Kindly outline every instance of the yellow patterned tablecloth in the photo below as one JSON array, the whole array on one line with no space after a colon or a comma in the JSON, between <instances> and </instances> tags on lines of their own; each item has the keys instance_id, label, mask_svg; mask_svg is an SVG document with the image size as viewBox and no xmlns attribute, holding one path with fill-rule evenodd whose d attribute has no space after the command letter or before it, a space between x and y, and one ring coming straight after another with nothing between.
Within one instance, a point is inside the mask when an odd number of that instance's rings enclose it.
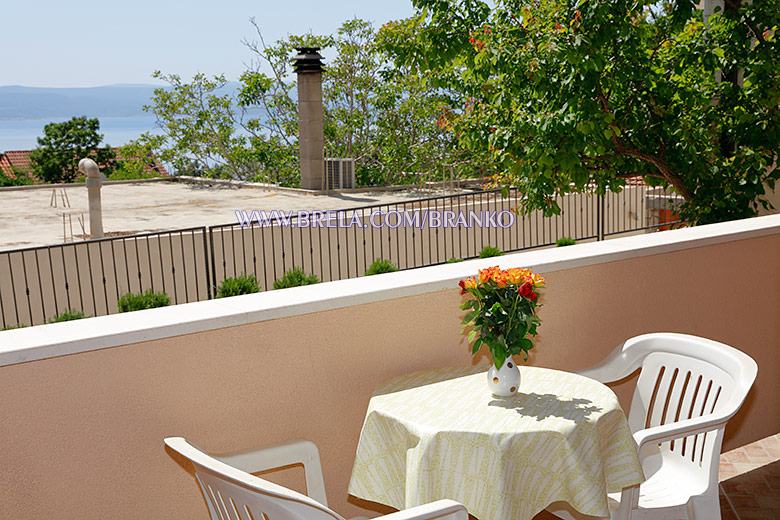
<instances>
[{"instance_id":1,"label":"yellow patterned tablecloth","mask_svg":"<svg viewBox=\"0 0 780 520\"><path fill-rule=\"evenodd\" d=\"M415 373L392 380L377 388L370 402L358 446L348 492L357 497L403 509L446 498L463 503L471 514L482 520L528 520L554 502L563 500L585 515L608 517L607 493L640 483L644 478L633 439L624 414L614 393L601 383L572 373L522 366L520 391L515 397L495 398L488 391L485 366L449 368Z\"/></svg>"}]
</instances>

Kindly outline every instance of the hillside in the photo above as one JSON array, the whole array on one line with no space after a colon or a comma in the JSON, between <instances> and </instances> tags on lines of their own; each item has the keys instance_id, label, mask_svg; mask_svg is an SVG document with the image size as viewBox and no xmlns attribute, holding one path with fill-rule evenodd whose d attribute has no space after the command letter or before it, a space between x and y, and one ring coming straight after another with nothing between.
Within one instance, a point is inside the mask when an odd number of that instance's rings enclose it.
<instances>
[{"instance_id":1,"label":"hillside","mask_svg":"<svg viewBox=\"0 0 780 520\"><path fill-rule=\"evenodd\" d=\"M17 119L62 119L84 115L91 117L133 117L149 115L142 110L143 105L148 104L156 85L124 84L86 88L53 88L10 86L0 86L0 120ZM238 84L231 81L226 88L235 89Z\"/></svg>"},{"instance_id":2,"label":"hillside","mask_svg":"<svg viewBox=\"0 0 780 520\"><path fill-rule=\"evenodd\" d=\"M114 85L89 88L49 88L8 86L0 87L0 119L22 119L67 118L77 115L85 115L91 117L130 117L144 115L142 106L148 103L156 87L151 85Z\"/></svg>"}]
</instances>

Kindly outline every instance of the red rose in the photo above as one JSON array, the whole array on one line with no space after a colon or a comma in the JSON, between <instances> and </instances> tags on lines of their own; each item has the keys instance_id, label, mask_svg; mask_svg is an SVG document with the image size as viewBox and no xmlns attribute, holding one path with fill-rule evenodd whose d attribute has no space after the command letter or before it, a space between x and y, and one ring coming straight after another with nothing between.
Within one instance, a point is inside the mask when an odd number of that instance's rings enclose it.
<instances>
[{"instance_id":1,"label":"red rose","mask_svg":"<svg viewBox=\"0 0 780 520\"><path fill-rule=\"evenodd\" d=\"M538 299L538 295L533 290L533 285L529 283L524 283L518 290L518 294L523 297L530 299L530 300L535 301Z\"/></svg>"},{"instance_id":2,"label":"red rose","mask_svg":"<svg viewBox=\"0 0 780 520\"><path fill-rule=\"evenodd\" d=\"M459 285L461 288L461 295L466 294L465 283L464 279L463 281L462 279L460 282L459 280Z\"/></svg>"}]
</instances>

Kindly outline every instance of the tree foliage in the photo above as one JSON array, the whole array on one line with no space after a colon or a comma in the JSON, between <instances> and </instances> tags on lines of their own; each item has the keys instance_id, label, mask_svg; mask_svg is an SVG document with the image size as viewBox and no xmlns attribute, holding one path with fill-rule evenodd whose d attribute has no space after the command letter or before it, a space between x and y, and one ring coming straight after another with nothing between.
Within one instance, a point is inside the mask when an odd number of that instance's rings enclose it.
<instances>
[{"instance_id":1,"label":"tree foliage","mask_svg":"<svg viewBox=\"0 0 780 520\"><path fill-rule=\"evenodd\" d=\"M33 185L33 179L26 173L17 168L13 168L13 174L11 175L6 174L1 168L0 171L0 187L16 186Z\"/></svg>"},{"instance_id":2,"label":"tree foliage","mask_svg":"<svg viewBox=\"0 0 780 520\"><path fill-rule=\"evenodd\" d=\"M99 148L103 137L99 132L99 119L82 116L59 123L49 123L44 128L44 135L38 139L38 147L30 153L30 159L33 170L38 177L47 182L71 182L80 176L78 169L78 163L82 158L89 157L96 161L103 173L108 174L115 168L115 152L108 146Z\"/></svg>"},{"instance_id":3,"label":"tree foliage","mask_svg":"<svg viewBox=\"0 0 780 520\"><path fill-rule=\"evenodd\" d=\"M461 92L469 101L448 115L447 122L465 149L490 153L500 166L499 184L517 186L527 194L526 209L539 208L550 214L561 212L554 195L593 190L619 190L627 177L642 175L649 183L671 186L685 199L681 214L691 222L706 223L754 215L759 204L765 204L764 186L772 187L780 172L772 167L780 148L780 45L776 31L780 22L780 3L773 0L726 1L727 9L705 19L690 0L669 1L641 0L498 0L493 7L479 0L413 0L418 13L410 22L416 28L396 52L401 64L429 72L438 86Z\"/></svg>"},{"instance_id":4,"label":"tree foliage","mask_svg":"<svg viewBox=\"0 0 780 520\"><path fill-rule=\"evenodd\" d=\"M408 37L414 27L405 22L391 23L376 31L370 23L355 18L344 23L334 35L293 35L267 46L254 20L257 40L244 40L253 58L234 89L223 75L212 78L197 74L189 83L174 74L155 73L154 77L168 83L169 87L157 89L147 110L156 115L162 135L145 135L140 142L179 171L210 176L264 181L293 186L299 184L298 145L298 120L295 77L291 59L296 47L313 46L332 51L336 57L326 61L323 78L325 156L356 159L356 172L360 184L385 184L417 179L422 174L440 176L444 167L453 166L465 174L484 169L484 158L455 146L455 138L442 123L443 115L459 96L432 84L413 67L395 66L396 39Z\"/></svg>"}]
</instances>

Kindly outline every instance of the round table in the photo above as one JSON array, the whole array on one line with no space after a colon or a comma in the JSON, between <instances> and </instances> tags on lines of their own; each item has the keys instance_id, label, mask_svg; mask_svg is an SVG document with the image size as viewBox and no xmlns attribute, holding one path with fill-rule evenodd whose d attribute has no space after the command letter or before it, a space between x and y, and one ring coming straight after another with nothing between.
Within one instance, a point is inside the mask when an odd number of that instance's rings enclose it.
<instances>
[{"instance_id":1,"label":"round table","mask_svg":"<svg viewBox=\"0 0 780 520\"><path fill-rule=\"evenodd\" d=\"M446 498L463 503L471 514L482 520L529 520L553 502L565 501L582 514L609 517L607 494L641 483L644 479L635 444L623 412L614 393L603 384L579 375L555 370L521 366L521 382L518 394L507 398L492 397L486 383L486 366L467 366L419 372L394 379L378 387L370 401L359 441L348 492L357 497L403 509Z\"/></svg>"}]
</instances>

